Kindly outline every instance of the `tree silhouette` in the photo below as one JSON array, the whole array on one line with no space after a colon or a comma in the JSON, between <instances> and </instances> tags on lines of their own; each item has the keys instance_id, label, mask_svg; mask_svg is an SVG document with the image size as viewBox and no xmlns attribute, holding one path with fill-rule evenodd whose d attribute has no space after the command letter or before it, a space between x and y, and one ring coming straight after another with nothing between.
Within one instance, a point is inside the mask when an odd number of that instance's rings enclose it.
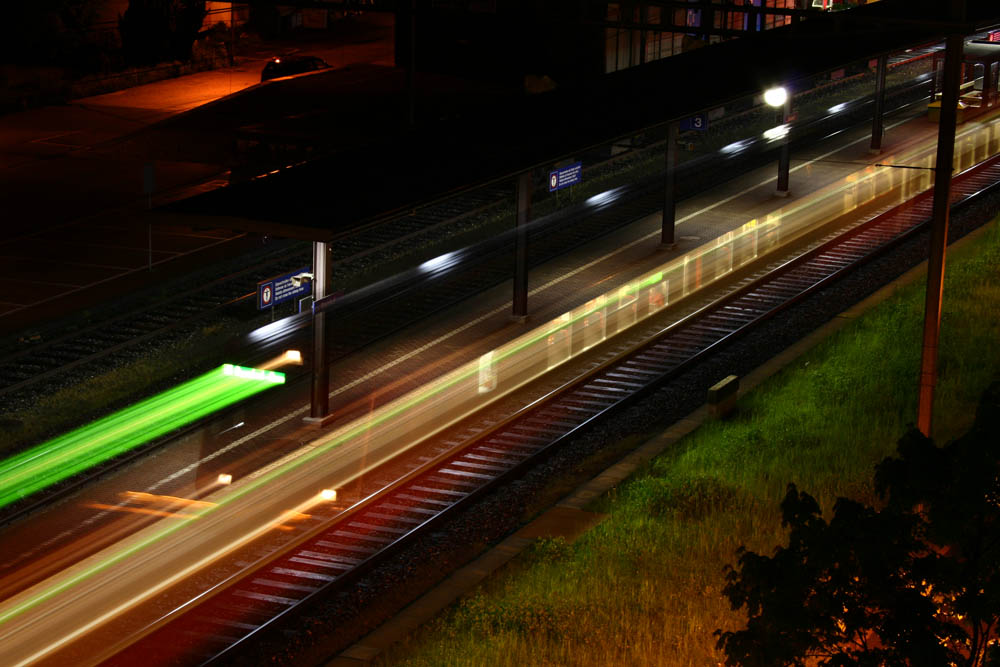
<instances>
[{"instance_id":1,"label":"tree silhouette","mask_svg":"<svg viewBox=\"0 0 1000 667\"><path fill-rule=\"evenodd\" d=\"M0 62L9 63L78 65L82 53L89 51L92 46L88 42L88 33L96 21L99 0L48 0L44 2L12 2L4 4L3 19L0 23Z\"/></svg>"},{"instance_id":2,"label":"tree silhouette","mask_svg":"<svg viewBox=\"0 0 1000 667\"><path fill-rule=\"evenodd\" d=\"M814 664L832 667L890 665L961 665L971 667L1000 665L997 633L1000 611L1000 383L995 383L984 395L972 430L942 449L913 429L898 442L898 458L889 457L876 467L875 486L886 506L879 510L842 497L836 501L830 522L823 520L817 501L791 484L782 505L783 525L789 528L789 542L767 557L740 548L737 568L727 567L725 592L734 610L746 607L748 618L746 629L717 633L719 647L726 653L726 664L746 667Z\"/></svg>"},{"instance_id":3,"label":"tree silhouette","mask_svg":"<svg viewBox=\"0 0 1000 667\"><path fill-rule=\"evenodd\" d=\"M119 30L125 57L131 64L154 64L158 62L173 60L190 60L193 44L201 29L206 13L205 0L129 0L129 4L124 14L119 17Z\"/></svg>"},{"instance_id":4,"label":"tree silhouette","mask_svg":"<svg viewBox=\"0 0 1000 667\"><path fill-rule=\"evenodd\" d=\"M931 596L939 606L939 614L961 629L963 635L955 648L966 657L966 664L975 666L1000 663L996 645L1000 614L1000 383L994 383L982 397L972 430L941 449L917 431L912 431L899 441L900 459L886 459L876 469L875 484L880 496L887 499L886 512L914 515L919 518L923 542L938 555L928 581L933 587Z\"/></svg>"}]
</instances>

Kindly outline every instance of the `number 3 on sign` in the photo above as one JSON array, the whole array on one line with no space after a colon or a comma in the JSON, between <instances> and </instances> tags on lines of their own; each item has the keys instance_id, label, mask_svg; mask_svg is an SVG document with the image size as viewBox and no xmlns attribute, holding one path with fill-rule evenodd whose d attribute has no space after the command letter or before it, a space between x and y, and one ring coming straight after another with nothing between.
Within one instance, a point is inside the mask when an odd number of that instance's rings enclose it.
<instances>
[{"instance_id":1,"label":"number 3 on sign","mask_svg":"<svg viewBox=\"0 0 1000 667\"><path fill-rule=\"evenodd\" d=\"M703 114L698 114L680 120L679 125L679 130L684 131L689 131L693 130L698 131L702 131L706 130L708 125L706 116Z\"/></svg>"}]
</instances>

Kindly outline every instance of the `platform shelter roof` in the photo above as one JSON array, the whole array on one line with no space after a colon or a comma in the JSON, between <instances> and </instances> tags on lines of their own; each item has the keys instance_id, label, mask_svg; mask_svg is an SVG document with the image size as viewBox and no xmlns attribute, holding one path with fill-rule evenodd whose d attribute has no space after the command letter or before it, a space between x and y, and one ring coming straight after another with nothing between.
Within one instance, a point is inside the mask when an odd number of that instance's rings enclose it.
<instances>
[{"instance_id":1,"label":"platform shelter roof","mask_svg":"<svg viewBox=\"0 0 1000 667\"><path fill-rule=\"evenodd\" d=\"M542 94L509 96L464 109L460 117L378 132L326 157L281 170L269 176L227 186L171 205L171 212L216 217L222 226L311 240L328 240L345 228L382 218L472 187L507 178L531 168L546 168L586 148L758 93L768 87L836 69L845 64L931 42L953 29L969 34L1000 24L1000 4L993 0L967 0L966 19L956 24L949 19L949 3L938 0L884 0L872 4L725 42L600 77L584 87L566 87ZM399 88L385 103L406 104L405 89Z\"/></svg>"}]
</instances>

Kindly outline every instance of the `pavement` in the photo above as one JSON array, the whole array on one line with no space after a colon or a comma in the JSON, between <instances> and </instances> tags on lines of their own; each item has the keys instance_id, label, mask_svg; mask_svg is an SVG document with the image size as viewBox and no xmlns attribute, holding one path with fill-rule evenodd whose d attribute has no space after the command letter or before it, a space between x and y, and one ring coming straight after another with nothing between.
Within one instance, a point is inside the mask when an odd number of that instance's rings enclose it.
<instances>
[{"instance_id":1,"label":"pavement","mask_svg":"<svg viewBox=\"0 0 1000 667\"><path fill-rule=\"evenodd\" d=\"M212 116L213 102L259 88L262 64L272 55L306 49L337 68L363 64L391 67L393 56L392 28L386 16L377 16L347 32L318 36L310 43L253 43L242 53L235 67L198 73L48 107L0 116L0 283L0 334L11 332L163 280L205 262L242 251L255 242L247 234L188 221L181 223L156 211L155 206L227 183L234 141L230 131L239 119Z\"/></svg>"}]
</instances>

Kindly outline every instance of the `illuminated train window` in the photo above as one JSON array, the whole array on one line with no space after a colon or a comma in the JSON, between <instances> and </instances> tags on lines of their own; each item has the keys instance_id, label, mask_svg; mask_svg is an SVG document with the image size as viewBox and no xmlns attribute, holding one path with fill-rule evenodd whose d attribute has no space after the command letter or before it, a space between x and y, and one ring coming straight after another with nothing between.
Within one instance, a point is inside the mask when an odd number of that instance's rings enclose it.
<instances>
[{"instance_id":1,"label":"illuminated train window","mask_svg":"<svg viewBox=\"0 0 1000 667\"><path fill-rule=\"evenodd\" d=\"M552 328L551 332L547 338L548 352L548 368L551 368L569 359L571 354L570 336L569 325L571 318L570 313L565 313L551 323Z\"/></svg>"},{"instance_id":2,"label":"illuminated train window","mask_svg":"<svg viewBox=\"0 0 1000 667\"><path fill-rule=\"evenodd\" d=\"M584 317L583 324L583 335L584 339L583 348L587 349L599 343L605 339L605 321L603 309L605 304L604 296L600 296L587 302L585 306L585 311L591 311Z\"/></svg>"},{"instance_id":3,"label":"illuminated train window","mask_svg":"<svg viewBox=\"0 0 1000 667\"><path fill-rule=\"evenodd\" d=\"M650 287L648 294L648 307L651 313L667 305L669 297L669 280L665 280L655 284Z\"/></svg>"},{"instance_id":4,"label":"illuminated train window","mask_svg":"<svg viewBox=\"0 0 1000 667\"><path fill-rule=\"evenodd\" d=\"M627 285L619 288L617 319L618 317L618 325L617 329L620 331L634 324L637 318L638 309L637 304L638 298L636 285Z\"/></svg>"},{"instance_id":5,"label":"illuminated train window","mask_svg":"<svg viewBox=\"0 0 1000 667\"><path fill-rule=\"evenodd\" d=\"M480 357L479 362L479 378L478 391L480 394L487 393L495 389L497 385L497 374L493 351L490 351Z\"/></svg>"}]
</instances>

